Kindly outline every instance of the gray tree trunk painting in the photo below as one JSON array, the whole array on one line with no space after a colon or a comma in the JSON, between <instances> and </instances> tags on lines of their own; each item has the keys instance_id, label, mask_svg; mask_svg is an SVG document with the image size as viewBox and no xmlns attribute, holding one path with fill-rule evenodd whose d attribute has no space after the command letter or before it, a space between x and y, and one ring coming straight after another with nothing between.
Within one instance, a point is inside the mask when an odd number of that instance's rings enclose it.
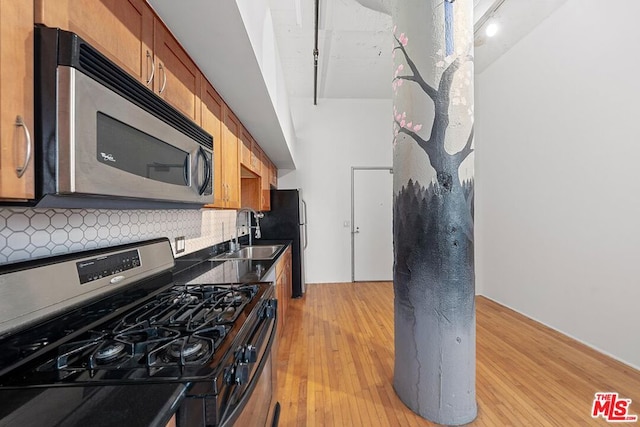
<instances>
[{"instance_id":1,"label":"gray tree trunk painting","mask_svg":"<svg viewBox=\"0 0 640 427\"><path fill-rule=\"evenodd\" d=\"M394 79L394 174L399 183L394 183L394 230L395 350L394 387L399 396L412 410L434 422L451 425L465 424L473 420L477 413L475 394L475 289L473 247L473 170L471 161L461 168L473 150L473 121L472 50L471 1L402 1L395 9L394 46L394 61L396 68ZM414 160L416 144L427 155L428 165Z\"/></svg>"},{"instance_id":2,"label":"gray tree trunk painting","mask_svg":"<svg viewBox=\"0 0 640 427\"><path fill-rule=\"evenodd\" d=\"M394 96L394 211L393 228L394 234L395 350L394 389L403 402L421 416L440 424L459 425L472 421L477 415L475 391L475 292L473 233L473 33L471 0L381 0L376 10L390 12L393 18ZM369 8L374 0L358 0Z\"/></svg>"}]
</instances>

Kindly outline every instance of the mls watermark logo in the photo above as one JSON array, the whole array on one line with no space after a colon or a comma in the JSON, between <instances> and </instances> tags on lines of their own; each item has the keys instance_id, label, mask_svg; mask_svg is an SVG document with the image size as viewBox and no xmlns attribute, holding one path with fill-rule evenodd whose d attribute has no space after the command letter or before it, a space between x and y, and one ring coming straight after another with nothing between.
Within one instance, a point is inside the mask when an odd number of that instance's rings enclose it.
<instances>
[{"instance_id":1,"label":"mls watermark logo","mask_svg":"<svg viewBox=\"0 0 640 427\"><path fill-rule=\"evenodd\" d=\"M638 420L638 416L629 414L629 408L631 404L631 399L620 398L616 392L597 392L593 402L591 417L594 418L602 417L608 422L634 422Z\"/></svg>"}]
</instances>

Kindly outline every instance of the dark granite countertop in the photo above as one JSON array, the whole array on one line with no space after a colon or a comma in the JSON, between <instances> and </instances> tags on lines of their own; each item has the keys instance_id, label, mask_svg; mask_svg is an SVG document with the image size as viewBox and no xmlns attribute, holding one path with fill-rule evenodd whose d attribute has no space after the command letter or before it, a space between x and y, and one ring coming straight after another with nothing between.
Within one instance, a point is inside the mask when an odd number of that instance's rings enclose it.
<instances>
[{"instance_id":1,"label":"dark granite countertop","mask_svg":"<svg viewBox=\"0 0 640 427\"><path fill-rule=\"evenodd\" d=\"M186 384L150 384L142 385L87 387L55 387L35 389L0 390L0 427L44 427L49 426L72 427L88 426L97 427L127 426L136 427L164 427L178 407L183 398L187 388Z\"/></svg>"},{"instance_id":2,"label":"dark granite countertop","mask_svg":"<svg viewBox=\"0 0 640 427\"><path fill-rule=\"evenodd\" d=\"M219 284L242 283L254 283L264 281L270 281L268 277L280 257L291 243L291 240L258 240L253 242L253 246L268 245L279 245L283 246L271 260L252 260L248 259L236 260L220 260L212 259L215 255L225 252L227 248L207 248L189 255L187 259L177 258L174 270L174 282L181 284Z\"/></svg>"}]
</instances>

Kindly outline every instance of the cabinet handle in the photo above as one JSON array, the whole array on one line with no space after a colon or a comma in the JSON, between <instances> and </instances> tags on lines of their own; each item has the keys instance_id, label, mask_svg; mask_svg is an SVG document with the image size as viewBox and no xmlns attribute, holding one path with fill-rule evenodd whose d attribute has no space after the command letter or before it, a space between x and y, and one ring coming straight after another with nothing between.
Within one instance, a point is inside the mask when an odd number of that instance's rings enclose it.
<instances>
[{"instance_id":1,"label":"cabinet handle","mask_svg":"<svg viewBox=\"0 0 640 427\"><path fill-rule=\"evenodd\" d=\"M162 94L166 87L167 79L167 77L165 69L162 64L163 63L159 63L158 66L159 68L162 72L163 78L163 82L161 87L158 93L161 94Z\"/></svg>"},{"instance_id":2,"label":"cabinet handle","mask_svg":"<svg viewBox=\"0 0 640 427\"><path fill-rule=\"evenodd\" d=\"M147 59L151 58L151 72L146 83L148 85L151 83L154 77L155 71L155 61L152 57L149 51L147 49L146 55Z\"/></svg>"},{"instance_id":3,"label":"cabinet handle","mask_svg":"<svg viewBox=\"0 0 640 427\"><path fill-rule=\"evenodd\" d=\"M20 178L24 175L30 162L32 154L32 142L29 130L22 117L23 116L17 116L15 125L18 127L22 127L24 134L26 142L26 154L24 162L22 166L16 168L17 177Z\"/></svg>"}]
</instances>

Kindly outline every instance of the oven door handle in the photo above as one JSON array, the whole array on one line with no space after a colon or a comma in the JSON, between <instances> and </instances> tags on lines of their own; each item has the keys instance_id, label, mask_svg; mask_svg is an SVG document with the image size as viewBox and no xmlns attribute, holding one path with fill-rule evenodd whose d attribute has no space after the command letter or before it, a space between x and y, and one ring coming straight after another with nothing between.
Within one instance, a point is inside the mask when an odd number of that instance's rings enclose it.
<instances>
[{"instance_id":1,"label":"oven door handle","mask_svg":"<svg viewBox=\"0 0 640 427\"><path fill-rule=\"evenodd\" d=\"M264 352L262 357L258 363L258 366L254 374L246 388L244 390L237 404L227 408L222 415L220 427L229 427L233 425L243 409L247 401L250 397L255 387L261 376L267 361L271 355L271 351L277 334L277 310L275 310L274 316L271 318L264 319L265 322L271 322L273 326ZM231 398L236 396L235 395L240 387L234 385L234 390L230 393L228 402L231 402Z\"/></svg>"}]
</instances>

